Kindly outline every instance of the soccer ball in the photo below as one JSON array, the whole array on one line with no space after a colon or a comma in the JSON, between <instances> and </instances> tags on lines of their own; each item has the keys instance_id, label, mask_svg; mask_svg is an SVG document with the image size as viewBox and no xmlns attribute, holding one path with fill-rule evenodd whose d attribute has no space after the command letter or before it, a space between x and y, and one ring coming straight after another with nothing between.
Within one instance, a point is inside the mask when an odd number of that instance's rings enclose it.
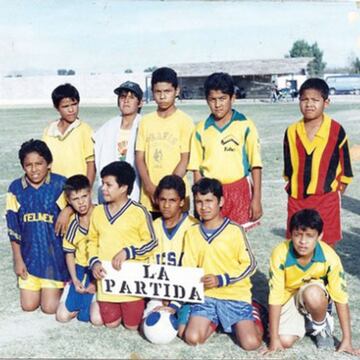
<instances>
[{"instance_id":1,"label":"soccer ball","mask_svg":"<svg viewBox=\"0 0 360 360\"><path fill-rule=\"evenodd\" d=\"M171 342L175 338L177 334L177 330L178 326L176 317L172 314L165 310L161 310L152 312L145 318L143 326L143 331L145 336L151 343L158 344L166 344Z\"/></svg>"}]
</instances>

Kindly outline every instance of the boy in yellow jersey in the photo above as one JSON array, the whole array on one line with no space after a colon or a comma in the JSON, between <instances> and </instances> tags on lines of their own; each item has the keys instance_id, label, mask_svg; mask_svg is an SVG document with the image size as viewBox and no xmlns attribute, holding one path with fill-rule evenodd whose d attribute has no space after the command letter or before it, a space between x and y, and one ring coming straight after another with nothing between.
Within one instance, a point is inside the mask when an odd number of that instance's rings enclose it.
<instances>
[{"instance_id":1,"label":"boy in yellow jersey","mask_svg":"<svg viewBox=\"0 0 360 360\"><path fill-rule=\"evenodd\" d=\"M68 177L78 174L84 175L88 177L91 185L93 184L95 177L94 148L92 137L92 130L89 125L85 123L78 118L80 98L79 93L75 87L68 83L59 86L52 91L52 99L55 109L59 112L60 118L52 123L44 130L43 139L47 144L53 155L54 160L52 166L52 172Z\"/></svg>"},{"instance_id":2,"label":"boy in yellow jersey","mask_svg":"<svg viewBox=\"0 0 360 360\"><path fill-rule=\"evenodd\" d=\"M234 87L234 81L228 73L214 73L207 78L204 85L206 98L211 114L207 119L198 123L192 136L190 158L188 169L194 171L195 182L202 177L217 178L223 185L225 203L221 211L222 215L242 225L246 230L254 226L262 216L261 193L261 176L262 166L258 133L253 121L232 108L235 100Z\"/></svg>"},{"instance_id":3,"label":"boy in yellow jersey","mask_svg":"<svg viewBox=\"0 0 360 360\"><path fill-rule=\"evenodd\" d=\"M356 355L360 355L360 349L353 349L351 335L350 314L346 289L345 274L339 257L333 249L321 240L323 235L323 222L318 212L312 209L304 209L294 214L291 219L290 224L291 239L281 243L273 250L270 261L270 268L269 321L270 341L268 352L289 348L307 332L315 337L316 345L320 348L334 348L334 340L332 336L334 321L331 315L332 302L335 302L343 337L337 350L342 352L346 352Z\"/></svg>"},{"instance_id":4,"label":"boy in yellow jersey","mask_svg":"<svg viewBox=\"0 0 360 360\"><path fill-rule=\"evenodd\" d=\"M183 245L185 232L192 226L197 223L197 220L184 211L186 191L185 184L181 177L174 175L168 175L161 179L156 189L154 197L162 216L154 221L154 228L159 244L149 261L161 265L181 266L183 254ZM180 303L173 301L169 302L158 300L150 300L143 315L146 315L151 311L156 310L165 309L173 314L177 313L178 323L178 335L182 337L188 318L189 310L189 305L185 304L181 306Z\"/></svg>"},{"instance_id":5,"label":"boy in yellow jersey","mask_svg":"<svg viewBox=\"0 0 360 360\"><path fill-rule=\"evenodd\" d=\"M87 237L91 213L94 207L91 201L91 187L88 178L83 175L74 175L66 180L64 190L67 201L71 206L75 212L70 219L70 223L66 234L63 240L63 247L65 254L68 269L72 282L67 284L65 288L56 313L56 319L60 322L67 322L76 317L79 321L90 321L90 308L95 291L95 286L91 282L91 273L88 267Z\"/></svg>"},{"instance_id":6,"label":"boy in yellow jersey","mask_svg":"<svg viewBox=\"0 0 360 360\"><path fill-rule=\"evenodd\" d=\"M196 210L202 219L201 223L190 228L185 234L184 254L182 266L197 267L203 267L205 275L202 280L205 288L205 300L203 304L192 305L190 319L185 331L185 341L191 345L203 344L213 332L214 328L213 324L222 326L225 332L234 332L238 343L244 350L255 350L262 344L263 328L254 318L251 294L251 283L250 276L255 272L256 262L242 227L221 215L221 208L224 202L221 183L215 179L203 178L192 186Z\"/></svg>"},{"instance_id":7,"label":"boy in yellow jersey","mask_svg":"<svg viewBox=\"0 0 360 360\"><path fill-rule=\"evenodd\" d=\"M144 307L144 300L138 297L123 295L108 295L103 292L101 280L106 273L101 261L111 261L114 268L120 271L121 265L124 261L139 261L146 262L157 246L157 241L153 229L151 216L143 206L129 198L135 179L135 172L131 165L123 161L116 161L104 167L101 171L101 175L103 186L103 195L106 203L98 206L94 209L91 217L88 238L89 267L91 267L94 278L97 279L97 292L98 308L91 313L91 321L97 325L103 324L112 328L119 326L122 320L125 327L132 330L137 330L142 318Z\"/></svg>"},{"instance_id":8,"label":"boy in yellow jersey","mask_svg":"<svg viewBox=\"0 0 360 360\"><path fill-rule=\"evenodd\" d=\"M154 99L157 105L157 110L150 114L144 116L140 122L136 146L136 165L142 181L140 198L140 202L152 213L154 218L161 216L154 202L154 194L156 187L159 182L165 175L174 174L183 178L188 189L189 186L185 177L189 158L190 146L190 140L193 129L193 123L190 117L175 106L175 100L179 93L178 81L176 72L172 69L164 67L154 71L152 75L151 83ZM188 209L188 198L186 206Z\"/></svg>"}]
</instances>

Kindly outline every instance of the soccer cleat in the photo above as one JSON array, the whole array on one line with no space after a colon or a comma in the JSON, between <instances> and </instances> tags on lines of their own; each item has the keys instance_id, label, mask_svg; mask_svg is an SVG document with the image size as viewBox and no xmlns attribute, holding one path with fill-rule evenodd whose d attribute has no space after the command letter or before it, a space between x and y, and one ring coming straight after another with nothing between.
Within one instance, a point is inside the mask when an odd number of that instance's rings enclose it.
<instances>
[{"instance_id":1,"label":"soccer cleat","mask_svg":"<svg viewBox=\"0 0 360 360\"><path fill-rule=\"evenodd\" d=\"M317 333L313 333L314 336L315 334L315 340L316 346L320 349L333 349L335 346L334 339L332 335L332 333L334 329L334 320L332 316L327 313L325 326L319 331Z\"/></svg>"},{"instance_id":2,"label":"soccer cleat","mask_svg":"<svg viewBox=\"0 0 360 360\"><path fill-rule=\"evenodd\" d=\"M264 334L263 337L266 337L268 321L268 312L266 308L259 302L255 299L252 300L253 314L254 320L257 327L259 328L260 332Z\"/></svg>"}]
</instances>

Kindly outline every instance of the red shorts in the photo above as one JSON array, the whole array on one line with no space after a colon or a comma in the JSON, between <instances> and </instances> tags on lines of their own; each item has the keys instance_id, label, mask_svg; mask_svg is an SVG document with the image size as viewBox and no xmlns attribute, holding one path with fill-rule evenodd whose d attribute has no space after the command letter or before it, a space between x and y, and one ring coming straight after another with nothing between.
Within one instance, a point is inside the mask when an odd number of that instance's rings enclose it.
<instances>
[{"instance_id":1,"label":"red shorts","mask_svg":"<svg viewBox=\"0 0 360 360\"><path fill-rule=\"evenodd\" d=\"M250 207L252 196L252 186L249 177L245 177L237 181L229 184L223 184L224 204L221 210L222 216L227 217L231 220L243 226L246 231L255 226L261 223L258 220L254 222L250 221L249 217Z\"/></svg>"},{"instance_id":2,"label":"red shorts","mask_svg":"<svg viewBox=\"0 0 360 360\"><path fill-rule=\"evenodd\" d=\"M109 302L98 301L101 316L104 324L112 323L122 318L124 325L132 327L139 326L141 322L144 309L144 301L145 300L142 299L130 302L116 303Z\"/></svg>"},{"instance_id":3,"label":"red shorts","mask_svg":"<svg viewBox=\"0 0 360 360\"><path fill-rule=\"evenodd\" d=\"M313 209L318 211L324 223L322 240L328 244L333 245L340 241L342 237L340 214L341 202L341 197L340 192L332 192L321 195L312 195L304 199L295 199L289 196L288 199L288 215L286 236L289 240L290 236L289 226L292 215L298 211L306 208Z\"/></svg>"}]
</instances>

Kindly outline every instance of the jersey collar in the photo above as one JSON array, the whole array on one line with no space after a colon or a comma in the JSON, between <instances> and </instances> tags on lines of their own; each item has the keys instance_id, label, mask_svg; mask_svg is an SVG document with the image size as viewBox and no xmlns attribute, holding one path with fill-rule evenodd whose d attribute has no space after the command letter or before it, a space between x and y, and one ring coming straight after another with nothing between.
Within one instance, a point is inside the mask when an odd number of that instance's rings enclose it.
<instances>
[{"instance_id":1,"label":"jersey collar","mask_svg":"<svg viewBox=\"0 0 360 360\"><path fill-rule=\"evenodd\" d=\"M307 270L313 263L318 262L322 263L326 261L323 251L319 242L318 241L315 247L313 256L310 262L305 266L303 266L298 263L292 241L290 241L289 245L289 249L285 263L285 268L290 267L295 265L302 269L303 270Z\"/></svg>"},{"instance_id":2,"label":"jersey collar","mask_svg":"<svg viewBox=\"0 0 360 360\"><path fill-rule=\"evenodd\" d=\"M26 177L26 175L25 175L21 178L21 182L23 189L25 189L29 186L31 186L28 181ZM51 179L51 174L49 171L48 173L45 180L44 184L49 184Z\"/></svg>"}]
</instances>

